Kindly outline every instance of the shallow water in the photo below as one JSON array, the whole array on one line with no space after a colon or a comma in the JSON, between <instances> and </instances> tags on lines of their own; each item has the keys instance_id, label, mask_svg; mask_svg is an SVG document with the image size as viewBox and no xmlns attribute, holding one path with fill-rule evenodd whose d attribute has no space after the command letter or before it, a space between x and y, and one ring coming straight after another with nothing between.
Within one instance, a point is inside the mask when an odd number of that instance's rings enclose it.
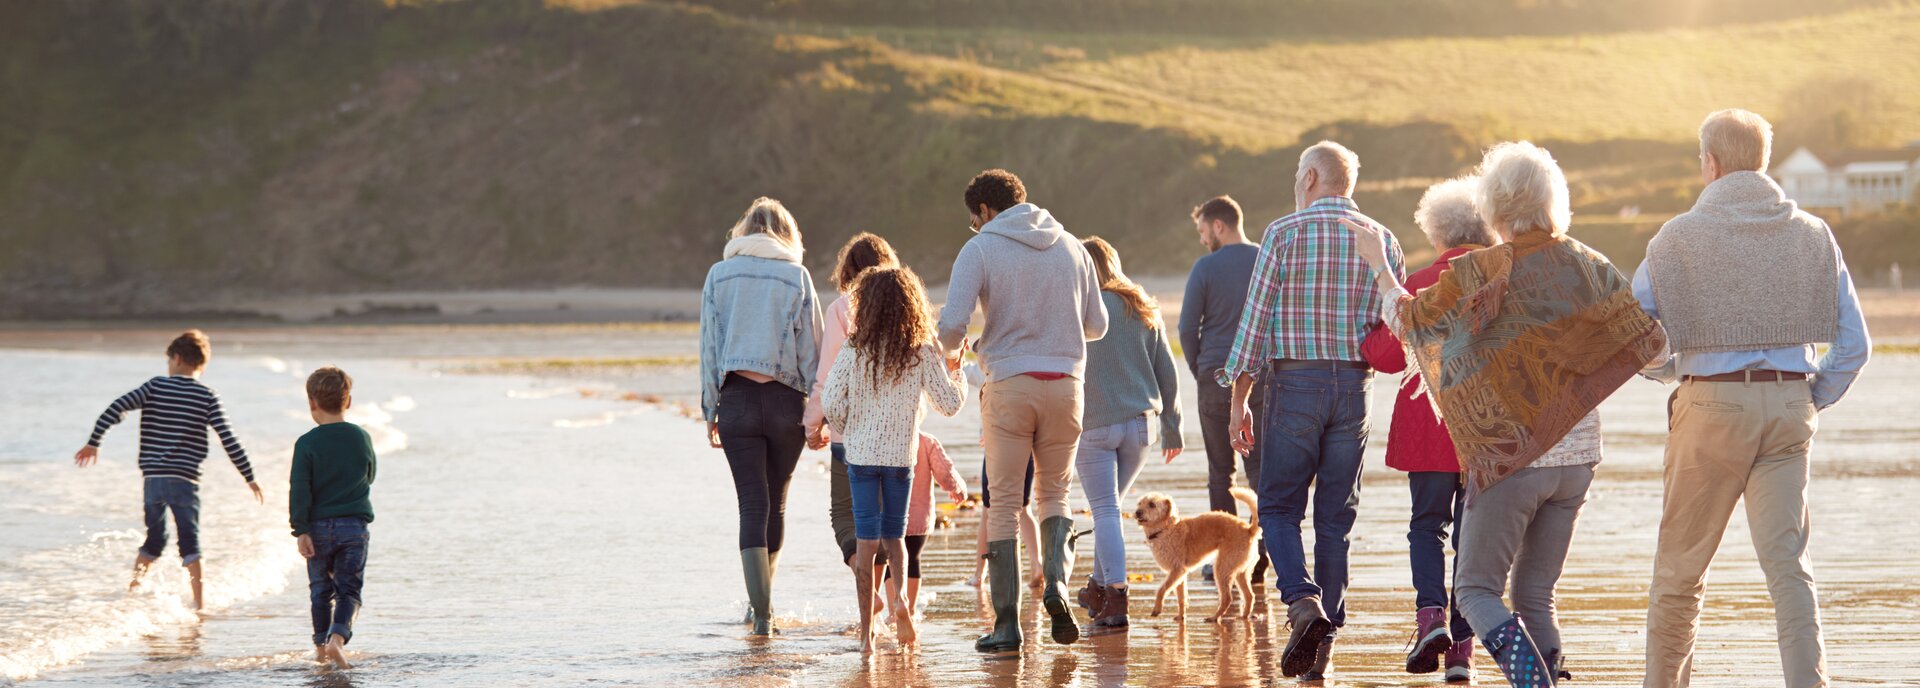
<instances>
[{"instance_id":1,"label":"shallow water","mask_svg":"<svg viewBox=\"0 0 1920 688\"><path fill-rule=\"evenodd\" d=\"M141 538L135 426L126 422L109 435L100 466L75 470L68 461L104 404L160 369L159 357L126 349L147 342L118 332L0 340L42 349L0 351L0 496L0 683L89 686L598 685L1263 685L1278 678L1274 663L1285 632L1276 619L1209 625L1215 590L1194 581L1189 620L1149 619L1139 601L1132 631L1063 647L1042 643L1036 604L1027 599L1030 643L1018 656L982 657L970 645L988 623L970 586L976 513L963 511L929 542L921 647L904 653L888 641L869 664L857 653L851 585L826 526L824 451L804 458L789 497L789 535L774 599L783 634L769 642L745 638L732 492L724 459L704 444L698 425L665 408L620 399L617 388L683 397L694 389L689 371L616 380L444 375L435 359L471 356L629 356L681 351L684 335L566 330L359 329L216 334L216 360L206 379L223 397L269 493L268 506L254 505L222 455L209 457L203 482L203 524L210 611L199 621L180 604L185 585L171 550L141 593L123 593L133 549ZM1920 685L1920 539L1911 507L1920 491L1920 358L1881 357L1844 403L1823 416L1813 481L1814 554L1833 674L1838 685ZM354 644L358 669L329 673L309 662L303 572L285 529L286 451L308 427L299 380L324 358L354 373L363 416L383 444L366 600ZM1638 380L1602 407L1608 449L1559 591L1566 644L1579 685L1638 685L1646 588L1658 509L1664 389ZM1396 671L1411 617L1412 594L1405 566L1405 480L1379 462L1386 407L1381 404L1353 546L1353 591L1330 685L1435 685ZM1735 515L1709 586L1696 686L1778 685L1770 609L1741 515ZM1188 419L1190 453L1169 466L1149 465L1137 489L1169 492L1190 512L1205 504L1197 425ZM976 409L930 424L973 480L978 460ZM1128 526L1134 572L1153 572L1136 529ZM335 360L341 349L385 358ZM1391 378L1375 385L1385 401Z\"/></svg>"}]
</instances>

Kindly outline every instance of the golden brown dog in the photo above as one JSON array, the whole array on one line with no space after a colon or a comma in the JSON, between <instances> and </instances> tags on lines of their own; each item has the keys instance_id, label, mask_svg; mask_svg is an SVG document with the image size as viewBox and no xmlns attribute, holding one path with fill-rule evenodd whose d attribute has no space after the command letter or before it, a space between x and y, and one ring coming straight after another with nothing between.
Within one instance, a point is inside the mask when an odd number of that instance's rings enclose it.
<instances>
[{"instance_id":1,"label":"golden brown dog","mask_svg":"<svg viewBox=\"0 0 1920 688\"><path fill-rule=\"evenodd\" d=\"M1165 494L1151 493L1142 497L1133 517L1146 534L1148 547L1167 576L1157 592L1151 616L1159 616L1168 591L1178 588L1178 615L1183 619L1187 611L1186 577L1210 555L1215 556L1214 569L1215 583L1221 597L1219 609L1207 621L1217 622L1224 618L1233 600L1233 590L1238 588L1242 602L1241 618L1251 618L1253 606L1250 575L1255 559L1253 548L1261 533L1258 525L1228 513L1215 511L1188 518L1181 517L1175 504ZM1247 488L1235 487L1231 491L1235 499L1246 504L1252 513L1257 513L1255 494Z\"/></svg>"}]
</instances>

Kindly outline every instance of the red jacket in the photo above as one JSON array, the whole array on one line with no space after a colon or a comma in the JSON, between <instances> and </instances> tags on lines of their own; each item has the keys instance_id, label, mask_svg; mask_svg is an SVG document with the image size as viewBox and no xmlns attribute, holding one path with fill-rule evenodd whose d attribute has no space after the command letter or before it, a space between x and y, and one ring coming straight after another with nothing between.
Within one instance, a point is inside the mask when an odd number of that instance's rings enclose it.
<instances>
[{"instance_id":1,"label":"red jacket","mask_svg":"<svg viewBox=\"0 0 1920 688\"><path fill-rule=\"evenodd\" d=\"M1450 436L1432 408L1431 399L1413 397L1420 390L1420 377L1416 373L1406 375L1398 392L1391 422L1385 460L1389 467L1408 472L1459 472L1460 467ZM1383 324L1370 332L1362 344L1362 355L1373 368L1385 374L1406 371L1407 363L1402 344ZM1453 248L1443 253L1432 265L1408 276L1404 286L1410 292L1417 292L1436 283L1450 260L1480 247L1470 246Z\"/></svg>"}]
</instances>

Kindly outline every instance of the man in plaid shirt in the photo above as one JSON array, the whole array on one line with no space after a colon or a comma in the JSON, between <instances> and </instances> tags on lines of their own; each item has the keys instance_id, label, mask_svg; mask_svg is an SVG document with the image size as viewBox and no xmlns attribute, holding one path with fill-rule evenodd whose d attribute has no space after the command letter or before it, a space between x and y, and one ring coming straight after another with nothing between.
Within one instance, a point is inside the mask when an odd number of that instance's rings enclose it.
<instances>
[{"instance_id":1,"label":"man in plaid shirt","mask_svg":"<svg viewBox=\"0 0 1920 688\"><path fill-rule=\"evenodd\" d=\"M1359 166L1356 155L1336 142L1324 141L1305 150L1294 183L1297 211L1272 223L1266 231L1230 358L1216 381L1233 389L1230 431L1237 450L1251 451L1254 439L1248 401L1256 376L1264 377L1263 464L1258 482L1259 519L1292 631L1281 661L1284 676L1324 677L1337 630L1345 622L1344 594L1349 578L1347 557L1367 433L1371 371L1363 361L1360 344L1379 320L1382 301L1371 270L1354 250L1351 232L1340 225L1340 219L1380 226L1360 213L1352 198ZM1316 538L1313 575L1306 571L1301 532L1310 486L1318 484L1313 505ZM1401 248L1388 233L1388 261L1397 275L1405 278Z\"/></svg>"}]
</instances>

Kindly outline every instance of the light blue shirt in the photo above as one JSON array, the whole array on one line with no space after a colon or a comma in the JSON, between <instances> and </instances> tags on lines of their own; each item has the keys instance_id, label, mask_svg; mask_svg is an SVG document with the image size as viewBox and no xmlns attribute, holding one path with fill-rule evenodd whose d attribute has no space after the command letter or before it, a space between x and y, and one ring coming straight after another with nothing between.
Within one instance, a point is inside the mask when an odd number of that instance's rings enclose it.
<instances>
[{"instance_id":1,"label":"light blue shirt","mask_svg":"<svg viewBox=\"0 0 1920 688\"><path fill-rule=\"evenodd\" d=\"M1754 369L1804 373L1812 376L1811 397L1816 407L1823 410L1837 402L1846 392L1870 357L1871 341L1847 265L1841 260L1839 264L1837 300L1839 310L1837 335L1826 354L1817 358L1813 345L1746 351L1718 352L1682 352L1673 355L1664 366L1646 371L1646 377L1665 383L1675 382L1683 376L1709 376ZM1659 315L1648 273L1647 263L1643 261L1632 279L1632 290L1645 312L1658 320Z\"/></svg>"}]
</instances>

